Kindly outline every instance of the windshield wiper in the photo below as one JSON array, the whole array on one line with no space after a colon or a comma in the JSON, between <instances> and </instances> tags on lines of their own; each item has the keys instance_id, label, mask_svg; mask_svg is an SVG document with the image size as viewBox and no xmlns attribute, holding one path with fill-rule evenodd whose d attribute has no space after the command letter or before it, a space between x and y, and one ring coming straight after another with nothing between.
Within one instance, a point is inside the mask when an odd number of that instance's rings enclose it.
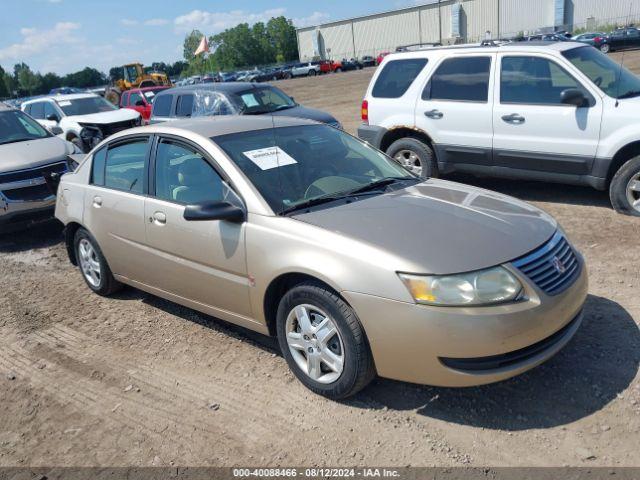
<instances>
[{"instance_id":1,"label":"windshield wiper","mask_svg":"<svg viewBox=\"0 0 640 480\"><path fill-rule=\"evenodd\" d=\"M619 99L623 99L635 97L640 96L640 90L631 90L617 97Z\"/></svg>"},{"instance_id":2,"label":"windshield wiper","mask_svg":"<svg viewBox=\"0 0 640 480\"><path fill-rule=\"evenodd\" d=\"M286 208L280 212L280 215L285 215L292 212L299 210L309 208L318 205L342 199L346 196L343 194L335 195L337 194L329 194L309 199Z\"/></svg>"},{"instance_id":3,"label":"windshield wiper","mask_svg":"<svg viewBox=\"0 0 640 480\"><path fill-rule=\"evenodd\" d=\"M345 196L355 196L359 194L371 191L379 190L387 186L391 185L400 181L419 180L414 177L387 177L382 179L377 180L351 191L346 192Z\"/></svg>"}]
</instances>

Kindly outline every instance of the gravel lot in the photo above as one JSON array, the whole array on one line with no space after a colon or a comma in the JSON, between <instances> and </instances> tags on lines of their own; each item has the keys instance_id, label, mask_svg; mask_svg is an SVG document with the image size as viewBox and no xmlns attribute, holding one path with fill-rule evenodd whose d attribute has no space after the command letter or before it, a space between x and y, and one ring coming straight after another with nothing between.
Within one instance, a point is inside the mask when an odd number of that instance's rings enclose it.
<instances>
[{"instance_id":1,"label":"gravel lot","mask_svg":"<svg viewBox=\"0 0 640 480\"><path fill-rule=\"evenodd\" d=\"M51 224L17 234L0 236L0 423L0 466L234 465L415 466L640 465L640 331L640 220L619 216L609 207L607 194L584 188L536 183L457 178L533 202L557 217L588 262L591 286L584 324L574 339L557 357L521 377L494 385L458 390L411 385L379 379L355 398L343 403L331 402L308 392L289 374L275 342L130 288L109 300L90 294L77 271L69 264L57 224ZM331 111L353 133L358 123L360 101L373 70L368 70L277 83L301 103ZM640 72L640 53L628 53L625 62Z\"/></svg>"}]
</instances>

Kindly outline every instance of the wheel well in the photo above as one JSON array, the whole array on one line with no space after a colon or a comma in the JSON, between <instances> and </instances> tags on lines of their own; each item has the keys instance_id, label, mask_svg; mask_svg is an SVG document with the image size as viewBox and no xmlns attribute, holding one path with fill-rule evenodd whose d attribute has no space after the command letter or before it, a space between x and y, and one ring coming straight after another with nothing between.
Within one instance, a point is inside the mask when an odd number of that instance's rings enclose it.
<instances>
[{"instance_id":1,"label":"wheel well","mask_svg":"<svg viewBox=\"0 0 640 480\"><path fill-rule=\"evenodd\" d=\"M607 184L609 184L615 174L622 166L625 162L632 158L640 155L640 141L636 141L627 145L619 150L614 156L608 170L607 179Z\"/></svg>"},{"instance_id":2,"label":"wheel well","mask_svg":"<svg viewBox=\"0 0 640 480\"><path fill-rule=\"evenodd\" d=\"M273 280L266 290L263 305L265 317L270 336L276 336L276 320L279 303L282 297L292 288L304 282L312 281L321 284L326 288L329 289L339 295L331 286L311 275L300 273L288 273L280 276Z\"/></svg>"},{"instance_id":3,"label":"wheel well","mask_svg":"<svg viewBox=\"0 0 640 480\"><path fill-rule=\"evenodd\" d=\"M77 265L77 260L75 252L74 241L76 233L82 226L79 223L72 222L67 224L64 230L65 243L69 259L73 265Z\"/></svg>"},{"instance_id":4,"label":"wheel well","mask_svg":"<svg viewBox=\"0 0 640 480\"><path fill-rule=\"evenodd\" d=\"M74 133L72 132L68 132L70 133L67 133L66 138L67 141L71 141L78 136Z\"/></svg>"},{"instance_id":5,"label":"wheel well","mask_svg":"<svg viewBox=\"0 0 640 480\"><path fill-rule=\"evenodd\" d=\"M430 146L432 146L432 141L429 136L420 130L407 127L391 128L383 137L380 146L380 151L386 152L393 142L399 139L410 137L421 141Z\"/></svg>"}]
</instances>

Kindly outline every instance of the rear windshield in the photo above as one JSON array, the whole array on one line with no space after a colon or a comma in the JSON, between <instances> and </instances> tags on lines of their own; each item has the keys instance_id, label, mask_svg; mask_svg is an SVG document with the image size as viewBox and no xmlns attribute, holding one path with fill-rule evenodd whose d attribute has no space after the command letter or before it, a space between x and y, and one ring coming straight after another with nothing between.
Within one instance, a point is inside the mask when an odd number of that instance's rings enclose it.
<instances>
[{"instance_id":1,"label":"rear windshield","mask_svg":"<svg viewBox=\"0 0 640 480\"><path fill-rule=\"evenodd\" d=\"M418 75L423 69L427 63L427 59L420 58L414 59L393 60L387 63L380 74L373 88L372 95L378 98L399 98L405 93Z\"/></svg>"}]
</instances>

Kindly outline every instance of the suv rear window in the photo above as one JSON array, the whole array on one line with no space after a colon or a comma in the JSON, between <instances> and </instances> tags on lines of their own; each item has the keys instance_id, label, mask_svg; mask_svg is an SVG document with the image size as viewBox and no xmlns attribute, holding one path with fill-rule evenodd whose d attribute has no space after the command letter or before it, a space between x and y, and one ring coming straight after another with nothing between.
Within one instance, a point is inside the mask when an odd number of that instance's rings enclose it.
<instances>
[{"instance_id":1,"label":"suv rear window","mask_svg":"<svg viewBox=\"0 0 640 480\"><path fill-rule=\"evenodd\" d=\"M443 61L431 78L422 94L422 99L480 102L487 102L491 61L491 57L467 57L463 58L451 58Z\"/></svg>"},{"instance_id":2,"label":"suv rear window","mask_svg":"<svg viewBox=\"0 0 640 480\"><path fill-rule=\"evenodd\" d=\"M160 117L170 117L171 106L173 97L170 93L165 95L159 95L156 99L153 104L153 116Z\"/></svg>"},{"instance_id":3,"label":"suv rear window","mask_svg":"<svg viewBox=\"0 0 640 480\"><path fill-rule=\"evenodd\" d=\"M379 98L399 98L405 93L418 75L423 69L427 63L427 59L421 58L414 59L392 60L386 64L379 76L372 90L372 96Z\"/></svg>"}]
</instances>

